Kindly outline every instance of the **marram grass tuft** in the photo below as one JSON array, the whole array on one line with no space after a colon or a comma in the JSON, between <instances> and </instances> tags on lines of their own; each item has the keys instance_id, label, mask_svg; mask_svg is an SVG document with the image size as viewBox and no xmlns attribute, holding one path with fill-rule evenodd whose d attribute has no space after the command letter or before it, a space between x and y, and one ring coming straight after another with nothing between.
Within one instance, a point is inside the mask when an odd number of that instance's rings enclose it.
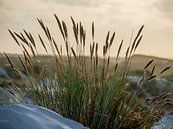
<instances>
[{"instance_id":1,"label":"marram grass tuft","mask_svg":"<svg viewBox=\"0 0 173 129\"><path fill-rule=\"evenodd\" d=\"M5 54L6 57L9 62L12 69L19 73L23 72L29 78L24 81L24 87L20 90L24 90L35 104L48 108L64 116L77 121L92 129L150 129L154 123L158 120L164 110L166 104L171 103L168 99L168 94L164 93L152 99L149 105L145 103L145 101L128 91L126 87L127 81L127 77L129 70L131 61L131 57L139 45L142 38L142 31L145 25L142 25L133 41L128 46L125 56L120 63L119 58L125 40L121 40L117 53L116 58L111 58L110 53L110 48L114 45L115 33L108 32L106 36L104 45L102 47L102 56L98 57L99 45L95 38L95 25L92 21L91 30L91 42L88 44L86 38L89 35L85 29L81 22L76 22L71 16L72 30L74 37L74 41L69 38L69 29L64 21L59 18L56 14L53 14L57 23L57 27L59 30L63 40L63 44L59 44L51 34L50 30L41 19L37 19L47 39L40 34L38 36L34 36L29 32L23 29L23 32L17 33L10 30L9 31L12 37L22 51L23 55L18 57L22 70L15 67L9 56ZM39 49L36 47L39 41L46 53L51 54L53 59L52 63L54 63L52 70L49 70L48 66L40 60ZM86 55L86 51L87 43L90 51L90 55ZM45 80L45 72L50 74L53 76L48 76ZM35 65L39 69L36 73ZM147 67L153 62L149 62ZM163 72L167 70L167 67Z\"/></svg>"}]
</instances>

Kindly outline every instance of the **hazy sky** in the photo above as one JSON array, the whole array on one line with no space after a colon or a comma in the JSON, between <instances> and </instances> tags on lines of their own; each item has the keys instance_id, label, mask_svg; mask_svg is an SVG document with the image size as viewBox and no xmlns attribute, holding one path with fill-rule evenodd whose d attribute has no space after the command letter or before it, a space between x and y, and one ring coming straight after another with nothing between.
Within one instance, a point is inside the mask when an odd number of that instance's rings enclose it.
<instances>
[{"instance_id":1,"label":"hazy sky","mask_svg":"<svg viewBox=\"0 0 173 129\"><path fill-rule=\"evenodd\" d=\"M99 44L102 44L105 40L105 35L107 30L111 29L112 31L116 31L116 36L115 45L112 51L112 55L114 55L114 50L117 50L117 48L121 39L124 38L127 45L128 45L130 36L133 29L137 31L141 25L145 24L145 28L143 32L144 37L137 51L137 53L150 55L171 58L173 58L173 0L0 0L0 52L16 53L20 52L17 46L12 39L7 30L11 29L14 31L20 32L24 28L25 28L35 34L42 32L36 20L37 17L43 19L48 26L55 32L57 27L53 14L55 13L62 19L66 21L70 21L70 16L73 16L75 19L80 20L84 23L87 29L91 26L91 22L94 21L96 25L97 41L103 41ZM124 50L125 48L128 46L124 46ZM40 49L41 52L43 49Z\"/></svg>"}]
</instances>

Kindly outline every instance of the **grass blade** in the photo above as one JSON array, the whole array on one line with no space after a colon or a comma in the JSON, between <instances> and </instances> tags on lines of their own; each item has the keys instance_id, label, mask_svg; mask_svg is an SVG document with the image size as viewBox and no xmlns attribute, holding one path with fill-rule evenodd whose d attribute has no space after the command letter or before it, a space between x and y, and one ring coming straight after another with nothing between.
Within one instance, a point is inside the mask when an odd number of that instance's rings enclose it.
<instances>
[{"instance_id":1,"label":"grass blade","mask_svg":"<svg viewBox=\"0 0 173 129\"><path fill-rule=\"evenodd\" d=\"M151 64L154 60L153 59L149 61L144 68L144 70L148 68L150 66L148 65L152 65Z\"/></svg>"},{"instance_id":2,"label":"grass blade","mask_svg":"<svg viewBox=\"0 0 173 129\"><path fill-rule=\"evenodd\" d=\"M8 30L11 35L15 41L18 45L19 47L20 45L20 44L14 35L11 31L12 30Z\"/></svg>"},{"instance_id":3,"label":"grass blade","mask_svg":"<svg viewBox=\"0 0 173 129\"><path fill-rule=\"evenodd\" d=\"M169 65L168 67L167 67L160 72L160 74L164 73L165 72L171 68Z\"/></svg>"}]
</instances>

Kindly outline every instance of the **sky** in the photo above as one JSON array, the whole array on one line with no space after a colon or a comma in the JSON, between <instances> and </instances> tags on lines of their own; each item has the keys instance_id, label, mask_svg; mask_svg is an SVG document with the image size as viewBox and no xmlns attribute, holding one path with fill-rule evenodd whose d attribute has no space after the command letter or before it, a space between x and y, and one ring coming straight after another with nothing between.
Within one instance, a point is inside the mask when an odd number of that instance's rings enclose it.
<instances>
[{"instance_id":1,"label":"sky","mask_svg":"<svg viewBox=\"0 0 173 129\"><path fill-rule=\"evenodd\" d=\"M114 45L111 51L111 55L115 55L121 40L124 39L125 45L122 47L125 51L129 43L131 34L134 29L134 37L141 25L145 25L143 33L144 36L139 47L136 52L136 54L142 54L156 56L173 59L173 0L0 0L0 52L15 53L21 53L17 45L16 45L8 32L8 29L18 32L22 31L24 28L29 31L38 39L37 34L39 33L43 34L37 21L37 18L41 18L50 28L55 36L57 36L57 40L61 37L58 32L57 25L54 18L53 14L55 13L60 19L62 19L71 25L70 22L70 16L71 16L78 21L82 21L82 22L86 28L87 32L90 32L91 24L93 20L95 23L95 27L96 39L101 45L104 44L106 34L109 29L112 32L116 31L115 41ZM44 53L42 47L38 44L40 53ZM88 42L90 42L90 36L88 36ZM122 54L126 53L124 51Z\"/></svg>"}]
</instances>

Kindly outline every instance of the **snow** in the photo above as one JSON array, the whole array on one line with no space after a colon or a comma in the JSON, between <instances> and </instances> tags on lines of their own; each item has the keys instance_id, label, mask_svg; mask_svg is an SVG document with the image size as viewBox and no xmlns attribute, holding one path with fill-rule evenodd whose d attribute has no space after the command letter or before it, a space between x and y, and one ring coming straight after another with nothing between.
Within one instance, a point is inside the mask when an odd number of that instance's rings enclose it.
<instances>
[{"instance_id":1,"label":"snow","mask_svg":"<svg viewBox=\"0 0 173 129\"><path fill-rule=\"evenodd\" d=\"M81 124L72 120L65 118L58 114L52 111L42 107L29 104L21 105L22 104L18 104L14 105L0 106L0 129L90 129L86 127L85 127Z\"/></svg>"},{"instance_id":2,"label":"snow","mask_svg":"<svg viewBox=\"0 0 173 129\"><path fill-rule=\"evenodd\" d=\"M129 75L131 76L127 76L127 79L133 82L133 83L137 83L140 79L141 77L137 75Z\"/></svg>"},{"instance_id":3,"label":"snow","mask_svg":"<svg viewBox=\"0 0 173 129\"><path fill-rule=\"evenodd\" d=\"M0 67L0 77L4 78L9 79L10 77L7 73L5 69L2 67Z\"/></svg>"},{"instance_id":4,"label":"snow","mask_svg":"<svg viewBox=\"0 0 173 129\"><path fill-rule=\"evenodd\" d=\"M173 129L173 116L170 114L166 114L165 116L161 118L159 122L156 123L152 129Z\"/></svg>"}]
</instances>

